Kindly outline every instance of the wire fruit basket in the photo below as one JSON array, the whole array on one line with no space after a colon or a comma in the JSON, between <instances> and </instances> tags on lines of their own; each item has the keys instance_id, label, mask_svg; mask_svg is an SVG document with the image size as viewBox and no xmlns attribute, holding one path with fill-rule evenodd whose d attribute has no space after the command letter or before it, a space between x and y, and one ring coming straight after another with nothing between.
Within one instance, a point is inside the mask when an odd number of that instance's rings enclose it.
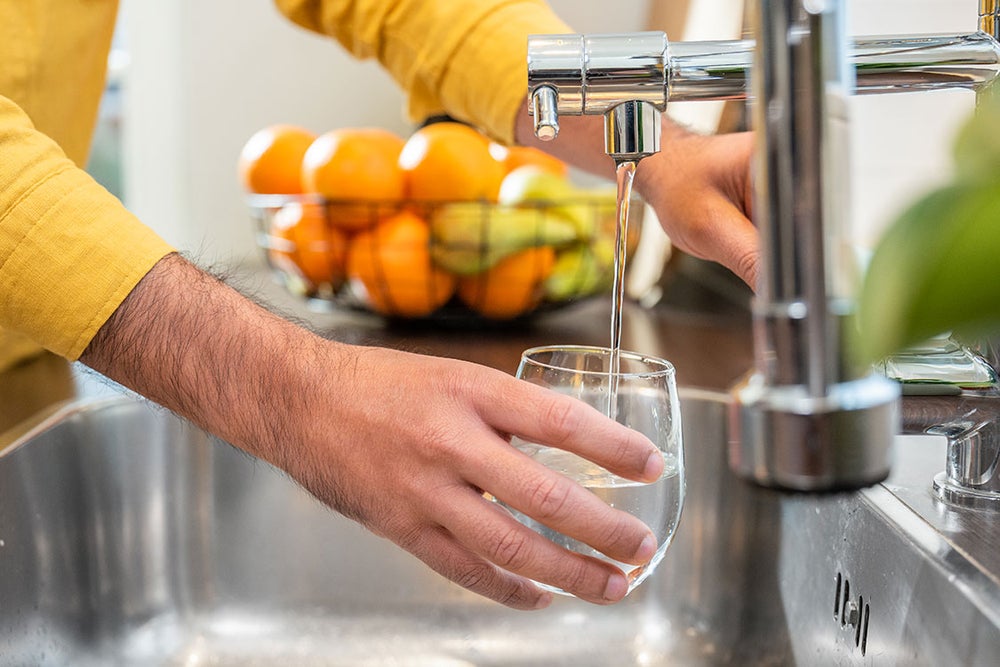
<instances>
[{"instance_id":1,"label":"wire fruit basket","mask_svg":"<svg viewBox=\"0 0 1000 667\"><path fill-rule=\"evenodd\" d=\"M480 201L417 202L413 201L333 201L314 195L250 195L248 202L259 248L277 280L316 312L343 308L368 312L392 319L480 323L521 320L611 292L617 214L613 191L582 192L579 197L505 205ZM643 206L633 201L628 240L630 248L637 246Z\"/></svg>"}]
</instances>

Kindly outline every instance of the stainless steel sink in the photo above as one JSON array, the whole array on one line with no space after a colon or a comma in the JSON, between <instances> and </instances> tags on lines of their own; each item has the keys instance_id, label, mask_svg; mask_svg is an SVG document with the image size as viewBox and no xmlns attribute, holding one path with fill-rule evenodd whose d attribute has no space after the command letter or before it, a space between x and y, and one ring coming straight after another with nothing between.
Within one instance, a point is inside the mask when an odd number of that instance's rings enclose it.
<instances>
[{"instance_id":1,"label":"stainless steel sink","mask_svg":"<svg viewBox=\"0 0 1000 667\"><path fill-rule=\"evenodd\" d=\"M682 394L689 492L679 533L658 571L623 603L606 609L563 598L543 612L514 612L464 591L436 575L411 556L321 506L279 472L210 437L159 408L123 395L68 407L0 455L0 665L431 665L581 665L996 664L1000 643L998 577L975 555L988 549L956 539L958 516L988 534L1000 524L992 515L961 515L932 501L931 478L943 465L943 444L932 438L906 438L903 475L926 476L925 490L892 481L861 493L826 496L785 496L744 485L728 472L725 396L689 390Z\"/></svg>"}]
</instances>

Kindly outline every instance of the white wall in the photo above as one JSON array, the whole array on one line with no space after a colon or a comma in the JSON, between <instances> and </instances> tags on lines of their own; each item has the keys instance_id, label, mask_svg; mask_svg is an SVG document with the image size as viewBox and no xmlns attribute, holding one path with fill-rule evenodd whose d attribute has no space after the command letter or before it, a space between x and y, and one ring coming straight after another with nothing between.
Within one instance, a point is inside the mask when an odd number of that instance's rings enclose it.
<instances>
[{"instance_id":1,"label":"white wall","mask_svg":"<svg viewBox=\"0 0 1000 667\"><path fill-rule=\"evenodd\" d=\"M967 91L944 91L931 94L917 93L859 97L852 100L853 226L858 245L872 247L888 222L921 193L949 175L951 163L950 149L956 131L974 108L974 94ZM854 35L871 35L964 32L975 31L978 13L978 0L854 0L849 2L849 26Z\"/></svg>"},{"instance_id":2,"label":"white wall","mask_svg":"<svg viewBox=\"0 0 1000 667\"><path fill-rule=\"evenodd\" d=\"M125 202L144 220L173 243L208 260L238 261L255 252L249 219L236 174L236 159L243 144L255 130L276 122L299 124L318 132L344 125L379 125L403 132L402 97L388 76L375 63L357 63L334 43L300 29L278 14L269 0L176 0L169 2L125 0L122 21L132 59L127 83L124 140Z\"/></svg>"},{"instance_id":3,"label":"white wall","mask_svg":"<svg viewBox=\"0 0 1000 667\"><path fill-rule=\"evenodd\" d=\"M298 29L278 13L269 0L174 0L170 2L123 0L123 27L132 61L128 75L125 112L125 199L130 208L169 240L209 261L238 262L256 258L250 224L234 168L243 142L257 129L274 122L298 123L318 132L340 126L379 125L404 133L409 130L402 111L404 102L394 83L375 63L354 61L334 42ZM968 92L860 98L854 101L855 198L852 208L858 234L873 235L906 200L947 172L949 142L959 121L972 106ZM851 28L855 34L972 30L975 26L976 0L853 0ZM593 32L641 29L646 15L646 2L611 3L604 0L553 0L552 4L576 30Z\"/></svg>"},{"instance_id":4,"label":"white wall","mask_svg":"<svg viewBox=\"0 0 1000 667\"><path fill-rule=\"evenodd\" d=\"M359 62L348 55L336 42L298 28L277 11L270 0L174 0L167 2L123 0L122 26L132 59L127 77L124 132L125 201L132 210L169 241L206 261L225 263L256 259L251 225L236 174L236 158L244 142L257 129L276 122L299 124L318 132L342 126L378 125L404 134L410 130L404 116L404 99L390 77L374 62ZM639 28L646 13L643 3L633 3L625 12L600 1L561 0L552 4L581 31L628 30Z\"/></svg>"}]
</instances>

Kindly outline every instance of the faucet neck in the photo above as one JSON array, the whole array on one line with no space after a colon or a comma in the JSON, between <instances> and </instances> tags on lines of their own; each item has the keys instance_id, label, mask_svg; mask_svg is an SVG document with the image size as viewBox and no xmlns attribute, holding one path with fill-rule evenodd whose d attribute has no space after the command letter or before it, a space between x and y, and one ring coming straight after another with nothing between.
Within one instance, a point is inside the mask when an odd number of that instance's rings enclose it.
<instances>
[{"instance_id":1,"label":"faucet neck","mask_svg":"<svg viewBox=\"0 0 1000 667\"><path fill-rule=\"evenodd\" d=\"M833 253L844 236L844 215L848 211L847 100L853 88L853 77L845 62L846 38L839 3L814 3L803 0L763 1L755 2L756 39L753 113L757 140L754 215L761 232L762 268L756 308L764 336L758 336L758 370L770 383L806 386L811 397L824 397L830 386L848 378L841 377L845 345L830 307L839 297L851 294L850 286L837 287L843 269Z\"/></svg>"},{"instance_id":2,"label":"faucet neck","mask_svg":"<svg viewBox=\"0 0 1000 667\"><path fill-rule=\"evenodd\" d=\"M881 481L888 473L890 447L896 428L896 387L883 378L863 376L851 367L844 322L850 322L852 286L845 282L845 258L838 257L845 245L843 217L848 212L847 99L854 87L853 72L848 66L841 0L755 0L752 14L756 39L752 80L754 125L756 132L754 217L761 234L761 278L754 305L756 372L733 390L731 464L740 475L766 485L803 490L851 488Z\"/></svg>"}]
</instances>

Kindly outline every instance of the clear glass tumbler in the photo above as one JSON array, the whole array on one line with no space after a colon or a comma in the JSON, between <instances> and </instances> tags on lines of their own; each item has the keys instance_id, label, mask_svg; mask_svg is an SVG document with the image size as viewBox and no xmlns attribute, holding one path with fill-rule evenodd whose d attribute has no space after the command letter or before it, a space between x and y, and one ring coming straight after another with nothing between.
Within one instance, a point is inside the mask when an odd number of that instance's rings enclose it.
<instances>
[{"instance_id":1,"label":"clear glass tumbler","mask_svg":"<svg viewBox=\"0 0 1000 667\"><path fill-rule=\"evenodd\" d=\"M638 566L619 562L578 541L556 532L510 507L505 506L521 522L567 549L612 563L627 575L630 593L651 574L666 552L680 519L685 488L680 409L673 366L667 360L621 350L618 373L612 376L611 349L582 346L546 346L529 349L523 352L517 375L520 379L572 396L583 401L627 426L642 433L661 449L665 463L663 475L653 483L640 483L620 477L589 461L571 453L514 438L512 444L537 461L570 477L613 507L630 513L647 524L658 540L659 548L649 564ZM561 594L569 594L562 590L542 583L542 588Z\"/></svg>"}]
</instances>

